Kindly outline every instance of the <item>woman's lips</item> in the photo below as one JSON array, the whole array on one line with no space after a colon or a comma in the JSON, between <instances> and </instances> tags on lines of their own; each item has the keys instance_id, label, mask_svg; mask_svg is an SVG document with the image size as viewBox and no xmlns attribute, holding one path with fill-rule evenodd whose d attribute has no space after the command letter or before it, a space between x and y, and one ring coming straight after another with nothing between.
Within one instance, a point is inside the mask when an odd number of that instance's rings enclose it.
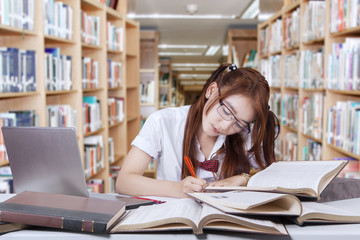
<instances>
[{"instance_id":1,"label":"woman's lips","mask_svg":"<svg viewBox=\"0 0 360 240\"><path fill-rule=\"evenodd\" d=\"M213 125L212 127L213 131L215 134L220 134L220 133L217 129L217 127L216 129Z\"/></svg>"}]
</instances>

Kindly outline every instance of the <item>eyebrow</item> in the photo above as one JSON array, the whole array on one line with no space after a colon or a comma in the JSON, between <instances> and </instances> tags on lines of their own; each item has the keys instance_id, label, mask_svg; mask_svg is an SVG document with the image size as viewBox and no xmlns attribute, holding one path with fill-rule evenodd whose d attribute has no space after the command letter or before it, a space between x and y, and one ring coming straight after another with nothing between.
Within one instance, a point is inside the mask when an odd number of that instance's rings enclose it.
<instances>
[{"instance_id":1,"label":"eyebrow","mask_svg":"<svg viewBox=\"0 0 360 240\"><path fill-rule=\"evenodd\" d=\"M225 100L224 102L226 103L226 106L228 106L232 112L232 113L237 121L242 121L249 125L250 125L250 122L246 121L242 119L238 119L238 117L236 115L236 111L230 103Z\"/></svg>"}]
</instances>

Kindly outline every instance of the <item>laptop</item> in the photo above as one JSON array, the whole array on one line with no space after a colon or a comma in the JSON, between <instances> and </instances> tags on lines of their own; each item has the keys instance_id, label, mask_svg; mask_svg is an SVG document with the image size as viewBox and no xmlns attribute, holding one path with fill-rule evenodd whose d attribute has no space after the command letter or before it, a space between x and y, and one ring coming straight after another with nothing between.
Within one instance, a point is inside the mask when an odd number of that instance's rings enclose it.
<instances>
[{"instance_id":1,"label":"laptop","mask_svg":"<svg viewBox=\"0 0 360 240\"><path fill-rule=\"evenodd\" d=\"M78 196L102 198L127 201L127 209L135 208L141 205L153 204L153 201L126 197L121 197L115 194L99 194L89 193L87 189L82 162L77 140L76 130L72 128L40 127L2 127L2 131L12 173L15 192L32 191L72 195Z\"/></svg>"}]
</instances>

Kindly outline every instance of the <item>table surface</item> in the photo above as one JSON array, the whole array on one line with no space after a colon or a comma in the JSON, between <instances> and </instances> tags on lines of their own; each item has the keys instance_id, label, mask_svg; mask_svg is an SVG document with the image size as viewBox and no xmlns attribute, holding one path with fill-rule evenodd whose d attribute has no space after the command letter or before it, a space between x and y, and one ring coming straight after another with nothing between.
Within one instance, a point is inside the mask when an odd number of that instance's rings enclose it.
<instances>
[{"instance_id":1,"label":"table surface","mask_svg":"<svg viewBox=\"0 0 360 240\"><path fill-rule=\"evenodd\" d=\"M64 230L37 228L6 233L0 236L0 239L63 239L74 239L78 240L87 239L98 239L96 240L107 239L136 240L141 239L158 240L179 239L183 240L216 239L251 239L258 240L287 239L300 240L305 239L330 240L334 239L335 240L360 239L360 224L331 224L300 226L290 223L285 225L290 235L288 236L283 236L262 234L216 231L209 231L202 235L197 236L191 233L191 231L178 231L155 233L134 233L101 235L85 233L62 231ZM345 209L360 212L360 198L354 198L352 199L342 200L326 203L326 204ZM9 194L0 194L0 201L3 201L12 196Z\"/></svg>"}]
</instances>

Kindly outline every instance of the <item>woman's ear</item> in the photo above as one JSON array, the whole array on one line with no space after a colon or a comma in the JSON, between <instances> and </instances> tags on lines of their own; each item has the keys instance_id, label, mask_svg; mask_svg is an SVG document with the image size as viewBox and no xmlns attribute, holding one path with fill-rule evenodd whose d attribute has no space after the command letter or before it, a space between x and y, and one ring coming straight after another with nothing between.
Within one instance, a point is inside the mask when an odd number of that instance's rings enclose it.
<instances>
[{"instance_id":1,"label":"woman's ear","mask_svg":"<svg viewBox=\"0 0 360 240\"><path fill-rule=\"evenodd\" d=\"M208 100L213 94L217 94L218 92L218 84L216 82L212 82L209 86L206 91L206 94L205 96Z\"/></svg>"}]
</instances>

